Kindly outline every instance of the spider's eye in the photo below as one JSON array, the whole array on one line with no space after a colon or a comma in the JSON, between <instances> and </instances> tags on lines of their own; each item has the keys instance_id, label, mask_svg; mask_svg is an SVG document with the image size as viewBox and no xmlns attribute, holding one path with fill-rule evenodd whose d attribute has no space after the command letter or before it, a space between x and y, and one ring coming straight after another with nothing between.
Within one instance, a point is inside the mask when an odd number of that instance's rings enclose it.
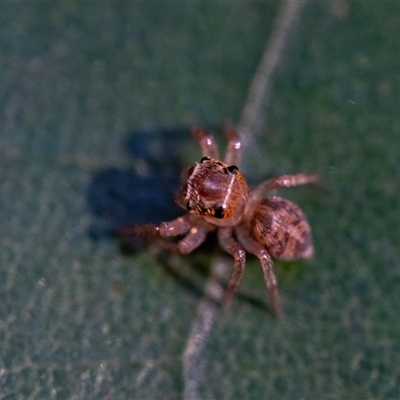
<instances>
[{"instance_id":1,"label":"spider's eye","mask_svg":"<svg viewBox=\"0 0 400 400\"><path fill-rule=\"evenodd\" d=\"M238 167L235 165L231 165L227 167L227 170L231 173L235 173L233 172L238 171Z\"/></svg>"},{"instance_id":2,"label":"spider's eye","mask_svg":"<svg viewBox=\"0 0 400 400\"><path fill-rule=\"evenodd\" d=\"M210 157L202 157L200 161L200 163L202 163L206 161L210 161L211 160Z\"/></svg>"},{"instance_id":3,"label":"spider's eye","mask_svg":"<svg viewBox=\"0 0 400 400\"><path fill-rule=\"evenodd\" d=\"M223 207L221 206L214 208L214 217L220 219L224 218L225 216L225 211Z\"/></svg>"}]
</instances>

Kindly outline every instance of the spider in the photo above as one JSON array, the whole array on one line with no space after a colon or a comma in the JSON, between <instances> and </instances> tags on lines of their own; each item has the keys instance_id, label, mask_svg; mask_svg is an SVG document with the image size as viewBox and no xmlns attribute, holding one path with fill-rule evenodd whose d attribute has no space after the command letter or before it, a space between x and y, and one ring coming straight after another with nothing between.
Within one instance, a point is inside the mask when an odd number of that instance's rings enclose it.
<instances>
[{"instance_id":1,"label":"spider","mask_svg":"<svg viewBox=\"0 0 400 400\"><path fill-rule=\"evenodd\" d=\"M221 301L222 307L229 303L241 280L245 266L246 252L253 254L260 260L266 285L269 291L274 314L279 315L281 308L281 303L272 258L284 260L292 260L300 258L310 258L313 253L311 230L304 214L297 205L288 200L278 197L266 197L268 193L277 188L319 183L318 176L305 174L285 175L266 180L250 191L244 177L237 167L241 156L241 142L238 134L232 126L225 126L224 130L228 143L224 161L219 161L219 149L212 134L201 128L192 129L192 136L199 142L202 152L202 159L184 172L182 189L175 199L188 213L172 221L155 224L145 224L121 228L118 233L120 237L133 236L140 236L150 239L167 250L181 254L189 254L204 242L208 233L217 229L218 240L221 248L234 258L234 269ZM178 242L171 242L164 238L183 236Z\"/></svg>"}]
</instances>

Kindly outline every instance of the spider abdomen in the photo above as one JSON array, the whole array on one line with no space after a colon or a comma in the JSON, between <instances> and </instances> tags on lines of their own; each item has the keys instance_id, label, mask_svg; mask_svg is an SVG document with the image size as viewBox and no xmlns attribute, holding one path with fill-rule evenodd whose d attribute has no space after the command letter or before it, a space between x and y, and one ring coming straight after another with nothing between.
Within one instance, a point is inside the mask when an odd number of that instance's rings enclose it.
<instances>
[{"instance_id":1,"label":"spider abdomen","mask_svg":"<svg viewBox=\"0 0 400 400\"><path fill-rule=\"evenodd\" d=\"M251 233L255 240L263 246L273 258L288 260L311 257L313 253L311 230L304 214L298 206L288 200L277 197L271 197L263 200L257 208L250 223L250 227Z\"/></svg>"}]
</instances>

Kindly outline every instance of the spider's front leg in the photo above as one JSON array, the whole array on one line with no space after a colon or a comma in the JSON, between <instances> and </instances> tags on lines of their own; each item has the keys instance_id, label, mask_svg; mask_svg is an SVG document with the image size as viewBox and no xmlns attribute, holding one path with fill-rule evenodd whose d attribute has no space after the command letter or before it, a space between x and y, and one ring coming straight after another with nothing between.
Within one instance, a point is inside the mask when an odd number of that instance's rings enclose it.
<instances>
[{"instance_id":1,"label":"spider's front leg","mask_svg":"<svg viewBox=\"0 0 400 400\"><path fill-rule=\"evenodd\" d=\"M117 233L119 237L139 236L155 242L155 243L169 251L181 254L188 254L203 243L208 232L216 228L209 224L201 218L192 214L188 214L168 222L163 222L159 224L150 224L136 225L120 229ZM179 242L175 243L165 240L165 238L179 236L182 235L186 235Z\"/></svg>"},{"instance_id":2,"label":"spider's front leg","mask_svg":"<svg viewBox=\"0 0 400 400\"><path fill-rule=\"evenodd\" d=\"M218 232L218 236L219 242L222 248L228 253L234 257L234 270L228 284L228 286L224 294L221 303L223 307L228 304L236 290L241 280L245 266L246 255L245 251L239 243L234 239L232 235L233 231L231 228L220 228Z\"/></svg>"},{"instance_id":3,"label":"spider's front leg","mask_svg":"<svg viewBox=\"0 0 400 400\"><path fill-rule=\"evenodd\" d=\"M202 157L210 157L215 159L219 159L219 150L216 142L213 135L205 130L200 128L192 128L192 135L195 140L198 141L202 150Z\"/></svg>"},{"instance_id":4,"label":"spider's front leg","mask_svg":"<svg viewBox=\"0 0 400 400\"><path fill-rule=\"evenodd\" d=\"M241 161L242 150L240 137L235 128L229 124L224 125L224 131L226 136L228 140L227 148L225 158L225 162L230 165L234 165L239 166Z\"/></svg>"},{"instance_id":5,"label":"spider's front leg","mask_svg":"<svg viewBox=\"0 0 400 400\"><path fill-rule=\"evenodd\" d=\"M135 225L122 228L118 230L118 236L122 237L133 236L138 236L148 238L160 236L163 237L171 237L185 234L190 230L191 226L190 220L187 215L176 219L172 221L167 222L163 222L159 224L147 224Z\"/></svg>"}]
</instances>

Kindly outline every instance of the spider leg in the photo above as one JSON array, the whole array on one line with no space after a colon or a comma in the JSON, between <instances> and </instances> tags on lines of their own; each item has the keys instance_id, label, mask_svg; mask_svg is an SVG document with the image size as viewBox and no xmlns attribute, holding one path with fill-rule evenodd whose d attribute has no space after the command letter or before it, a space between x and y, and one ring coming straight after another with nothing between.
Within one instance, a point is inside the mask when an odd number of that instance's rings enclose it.
<instances>
[{"instance_id":1,"label":"spider leg","mask_svg":"<svg viewBox=\"0 0 400 400\"><path fill-rule=\"evenodd\" d=\"M190 214L188 214L171 221L167 222L163 222L159 224L148 224L136 225L120 228L116 234L120 237L133 236L137 236L149 238L154 237L171 237L181 235L187 233L190 229L192 225L191 221Z\"/></svg>"},{"instance_id":2,"label":"spider leg","mask_svg":"<svg viewBox=\"0 0 400 400\"><path fill-rule=\"evenodd\" d=\"M241 141L239 136L233 125L227 124L224 127L224 131L226 136L228 140L227 148L225 158L225 162L230 165L234 165L238 166L240 165L242 149L241 146Z\"/></svg>"},{"instance_id":3,"label":"spider leg","mask_svg":"<svg viewBox=\"0 0 400 400\"><path fill-rule=\"evenodd\" d=\"M220 228L218 232L218 236L219 242L222 248L228 253L234 257L234 270L229 281L228 286L224 294L221 303L223 307L228 304L236 290L241 280L245 266L245 252L241 245L234 239L232 235L233 231L231 228Z\"/></svg>"},{"instance_id":4,"label":"spider leg","mask_svg":"<svg viewBox=\"0 0 400 400\"><path fill-rule=\"evenodd\" d=\"M277 284L277 280L273 268L273 263L271 258L268 253L265 249L260 249L254 253L259 259L263 270L264 278L267 287L270 294L272 304L272 308L276 316L280 314L281 310L281 304L279 292Z\"/></svg>"},{"instance_id":5,"label":"spider leg","mask_svg":"<svg viewBox=\"0 0 400 400\"><path fill-rule=\"evenodd\" d=\"M281 187L290 187L303 185L310 184L317 184L320 182L320 178L318 175L304 174L297 174L295 175L284 175L269 179L257 186L255 190L261 189L262 190L272 190Z\"/></svg>"},{"instance_id":6,"label":"spider leg","mask_svg":"<svg viewBox=\"0 0 400 400\"><path fill-rule=\"evenodd\" d=\"M267 251L251 237L243 225L235 229L239 241L248 252L254 254L260 261L263 270L264 278L267 287L270 295L272 305L272 309L275 315L279 315L281 308L281 304L277 281L273 268L273 263L271 258Z\"/></svg>"},{"instance_id":7,"label":"spider leg","mask_svg":"<svg viewBox=\"0 0 400 400\"><path fill-rule=\"evenodd\" d=\"M309 184L316 184L320 183L320 178L318 175L304 174L298 174L294 175L284 175L277 177L269 179L256 186L253 190L250 191L249 196L248 202L246 206L246 216L250 216L253 211L257 205L264 197L268 192L281 187L291 187Z\"/></svg>"},{"instance_id":8,"label":"spider leg","mask_svg":"<svg viewBox=\"0 0 400 400\"><path fill-rule=\"evenodd\" d=\"M155 238L154 243L159 246L168 251L177 254L189 254L202 244L205 240L208 233L215 228L210 225L209 229L205 227L192 227L185 237L179 241L175 243L169 241L162 237Z\"/></svg>"},{"instance_id":9,"label":"spider leg","mask_svg":"<svg viewBox=\"0 0 400 400\"><path fill-rule=\"evenodd\" d=\"M181 254L189 254L198 247L204 242L208 233L217 228L203 220L200 220L201 224L197 223L196 226L193 226L184 238L177 243L178 251Z\"/></svg>"},{"instance_id":10,"label":"spider leg","mask_svg":"<svg viewBox=\"0 0 400 400\"><path fill-rule=\"evenodd\" d=\"M144 237L170 252L182 254L188 254L203 243L208 232L215 229L215 227L196 215L188 214L168 222L163 222L159 224L151 224L137 225L120 229L118 232L118 236L122 237L133 236L140 236ZM164 238L178 236L180 235L185 235L185 237L176 243L165 240Z\"/></svg>"},{"instance_id":11,"label":"spider leg","mask_svg":"<svg viewBox=\"0 0 400 400\"><path fill-rule=\"evenodd\" d=\"M192 128L192 134L193 138L198 141L202 150L202 157L209 157L219 159L219 151L218 146L212 134L205 130L200 128Z\"/></svg>"}]
</instances>

